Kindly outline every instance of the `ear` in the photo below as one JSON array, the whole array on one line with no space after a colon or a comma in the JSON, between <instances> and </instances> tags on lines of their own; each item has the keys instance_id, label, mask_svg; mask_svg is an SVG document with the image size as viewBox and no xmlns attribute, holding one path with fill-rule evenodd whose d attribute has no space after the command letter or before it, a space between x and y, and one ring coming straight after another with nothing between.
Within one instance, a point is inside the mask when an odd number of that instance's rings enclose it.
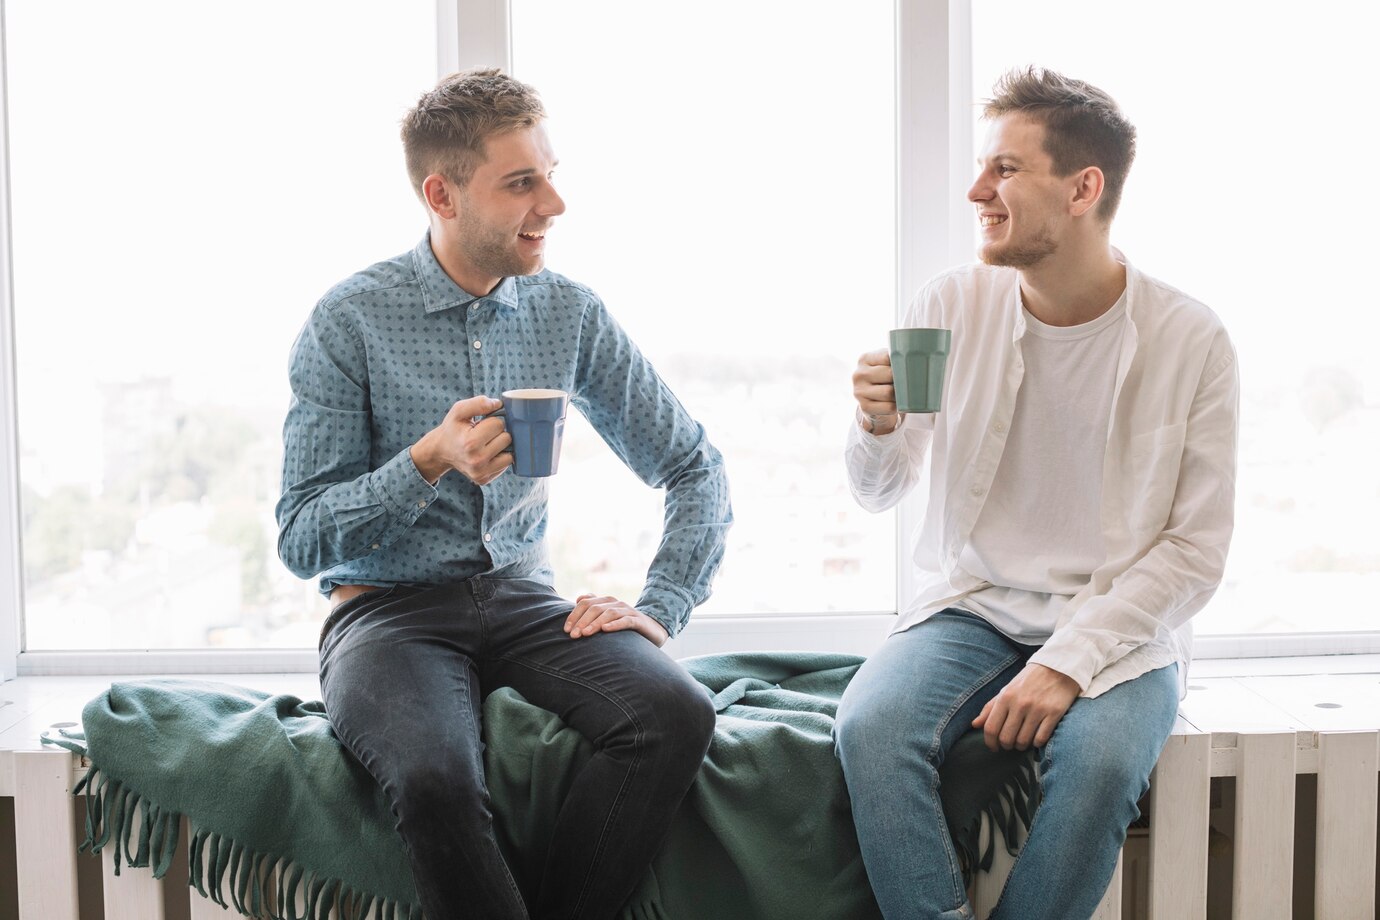
<instances>
[{"instance_id":1,"label":"ear","mask_svg":"<svg viewBox=\"0 0 1380 920\"><path fill-rule=\"evenodd\" d=\"M1070 213L1076 217L1082 216L1097 205L1105 187L1105 176L1099 167L1089 166L1078 172L1072 179L1072 196L1070 200Z\"/></svg>"},{"instance_id":2,"label":"ear","mask_svg":"<svg viewBox=\"0 0 1380 920\"><path fill-rule=\"evenodd\" d=\"M423 197L429 210L441 218L447 220L455 219L458 209L456 198L456 189L448 178L439 173L434 173L427 176L423 181L422 188Z\"/></svg>"}]
</instances>

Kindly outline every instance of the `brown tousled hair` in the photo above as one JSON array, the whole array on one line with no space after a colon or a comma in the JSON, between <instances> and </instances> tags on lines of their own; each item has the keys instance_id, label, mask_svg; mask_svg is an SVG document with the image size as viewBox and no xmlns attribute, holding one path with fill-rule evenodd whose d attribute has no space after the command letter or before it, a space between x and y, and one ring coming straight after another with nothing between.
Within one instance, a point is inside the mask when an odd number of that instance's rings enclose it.
<instances>
[{"instance_id":1,"label":"brown tousled hair","mask_svg":"<svg viewBox=\"0 0 1380 920\"><path fill-rule=\"evenodd\" d=\"M401 122L401 134L408 173L418 197L423 198L422 185L428 174L441 173L462 187L467 184L484 157L484 144L487 137L540 123L546 114L536 90L493 68L461 71L443 78L435 88L424 93Z\"/></svg>"},{"instance_id":2,"label":"brown tousled hair","mask_svg":"<svg viewBox=\"0 0 1380 920\"><path fill-rule=\"evenodd\" d=\"M1041 123L1045 129L1044 149L1051 157L1056 175L1067 176L1089 166L1096 166L1104 173L1105 183L1098 214L1104 222L1110 222L1119 206L1125 181L1135 155L1136 130L1109 94L1083 81L1069 78L1056 72L1032 66L1008 72L995 84L993 97L984 104L983 117L991 120L1011 113L1021 113Z\"/></svg>"}]
</instances>

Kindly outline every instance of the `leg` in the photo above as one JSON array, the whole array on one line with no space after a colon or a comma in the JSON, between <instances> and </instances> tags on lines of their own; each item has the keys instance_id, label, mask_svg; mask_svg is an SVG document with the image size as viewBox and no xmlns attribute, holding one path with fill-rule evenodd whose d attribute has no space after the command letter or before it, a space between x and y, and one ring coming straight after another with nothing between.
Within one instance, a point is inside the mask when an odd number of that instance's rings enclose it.
<instances>
[{"instance_id":1,"label":"leg","mask_svg":"<svg viewBox=\"0 0 1380 920\"><path fill-rule=\"evenodd\" d=\"M891 636L854 676L841 702L835 727L836 747L846 781L864 863L881 911L888 920L955 920L972 917L957 858L940 803L938 770L950 748L969 728L984 704L1018 673L1029 653L974 616L946 610L902 633Z\"/></svg>"},{"instance_id":2,"label":"leg","mask_svg":"<svg viewBox=\"0 0 1380 920\"><path fill-rule=\"evenodd\" d=\"M485 686L512 686L528 701L554 713L593 743L594 755L575 780L557 818L534 913L543 920L606 920L615 916L646 871L665 838L674 815L699 770L713 732L715 714L707 692L661 650L630 630L572 640L561 628L573 605L536 581L481 578L472 583L492 649L484 677Z\"/></svg>"},{"instance_id":3,"label":"leg","mask_svg":"<svg viewBox=\"0 0 1380 920\"><path fill-rule=\"evenodd\" d=\"M1008 880L992 920L1076 920L1092 916L1110 880L1130 823L1138 816L1137 802L1148 788L1150 775L1172 729L1179 699L1177 666L1169 665L1119 685L1096 698L1076 700L1045 747L1040 764L1042 798L1028 838Z\"/></svg>"},{"instance_id":4,"label":"leg","mask_svg":"<svg viewBox=\"0 0 1380 920\"><path fill-rule=\"evenodd\" d=\"M439 920L463 915L508 920L524 920L528 916L518 889L499 851L483 772L480 721L481 691L474 661L479 631L467 589L460 586L423 591L402 588L367 594L345 603L326 625L321 650L321 686L326 709L338 736L381 786L391 806L410 857L421 903L427 916ZM425 732L418 729L417 719L426 717Z\"/></svg>"}]
</instances>

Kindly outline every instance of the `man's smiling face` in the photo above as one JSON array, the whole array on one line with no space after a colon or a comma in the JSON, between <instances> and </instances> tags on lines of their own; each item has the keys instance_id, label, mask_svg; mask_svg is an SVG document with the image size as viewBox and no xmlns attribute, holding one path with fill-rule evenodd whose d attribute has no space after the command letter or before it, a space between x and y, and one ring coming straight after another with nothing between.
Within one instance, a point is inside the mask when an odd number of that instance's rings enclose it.
<instances>
[{"instance_id":1,"label":"man's smiling face","mask_svg":"<svg viewBox=\"0 0 1380 920\"><path fill-rule=\"evenodd\" d=\"M1023 114L1013 113L998 117L992 124L979 161L980 173L966 196L975 204L983 238L977 255L984 263L1025 269L1033 267L1057 251L1068 217L1069 179L1054 176L1052 157L1044 150L1045 128L1041 123Z\"/></svg>"},{"instance_id":2,"label":"man's smiling face","mask_svg":"<svg viewBox=\"0 0 1380 920\"><path fill-rule=\"evenodd\" d=\"M456 244L467 277L486 279L489 290L504 277L535 274L544 266L544 239L555 218L566 210L552 183L552 174L557 163L544 127L540 123L486 138L483 159L467 184L456 193Z\"/></svg>"}]
</instances>

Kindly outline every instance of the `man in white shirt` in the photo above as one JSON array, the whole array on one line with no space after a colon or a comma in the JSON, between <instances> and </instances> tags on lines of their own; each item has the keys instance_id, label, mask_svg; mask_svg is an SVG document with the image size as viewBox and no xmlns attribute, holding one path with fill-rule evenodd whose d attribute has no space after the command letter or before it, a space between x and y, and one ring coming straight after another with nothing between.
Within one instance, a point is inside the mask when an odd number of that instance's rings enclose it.
<instances>
[{"instance_id":1,"label":"man in white shirt","mask_svg":"<svg viewBox=\"0 0 1380 920\"><path fill-rule=\"evenodd\" d=\"M1109 242L1110 227L1135 150L1135 130L1105 91L1035 67L1003 77L983 114L992 124L970 194L982 228L981 263L945 272L922 288L904 325L953 330L941 410L924 415L898 413L887 350L865 353L852 379L859 410L845 452L853 495L869 511L894 507L921 479L927 452L929 502L912 557L918 588L883 647L862 666L841 703L835 733L868 877L886 920L973 917L939 802L937 769L956 740L973 726L984 731L989 748L1038 749L1042 802L993 916L1002 920L1074 920L1091 916L1100 901L1153 766L1170 732L1187 672L1192 617L1220 583L1232 530L1239 384L1233 348L1218 318L1198 301L1137 271Z\"/></svg>"}]
</instances>

